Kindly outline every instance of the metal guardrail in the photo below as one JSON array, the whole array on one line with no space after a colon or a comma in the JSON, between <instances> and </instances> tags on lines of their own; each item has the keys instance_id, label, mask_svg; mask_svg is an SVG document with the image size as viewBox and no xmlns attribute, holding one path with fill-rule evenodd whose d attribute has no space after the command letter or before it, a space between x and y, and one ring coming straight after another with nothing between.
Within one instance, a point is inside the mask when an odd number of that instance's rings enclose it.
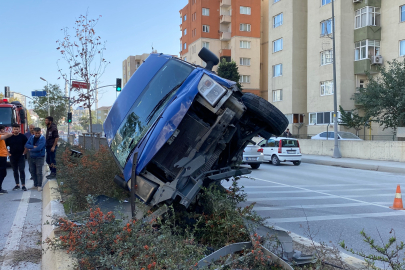
<instances>
[{"instance_id":1,"label":"metal guardrail","mask_svg":"<svg viewBox=\"0 0 405 270\"><path fill-rule=\"evenodd\" d=\"M398 140L396 136L394 135L359 135L358 137L364 140L379 141L396 141ZM293 138L302 139L311 139L311 137L316 135L318 134L293 134L292 136ZM330 139L333 140L333 138Z\"/></svg>"}]
</instances>

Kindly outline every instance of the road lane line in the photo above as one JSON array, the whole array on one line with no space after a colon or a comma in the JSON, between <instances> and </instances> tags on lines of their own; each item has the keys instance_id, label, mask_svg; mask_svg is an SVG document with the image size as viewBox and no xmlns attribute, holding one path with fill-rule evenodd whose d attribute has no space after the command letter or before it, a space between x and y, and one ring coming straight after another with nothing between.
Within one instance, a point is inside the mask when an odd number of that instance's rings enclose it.
<instances>
[{"instance_id":1,"label":"road lane line","mask_svg":"<svg viewBox=\"0 0 405 270\"><path fill-rule=\"evenodd\" d=\"M247 194L276 194L301 193L305 193L312 192L314 191L298 190L288 191L282 190L284 191L280 191L276 190L278 191L246 191ZM349 192L356 191L366 191L385 190L392 190L392 188L383 188L373 189L369 189L365 188L367 189L360 189L340 190L342 189L336 190L315 190L318 192L344 192L351 191Z\"/></svg>"},{"instance_id":2,"label":"road lane line","mask_svg":"<svg viewBox=\"0 0 405 270\"><path fill-rule=\"evenodd\" d=\"M301 188L310 187L326 187L324 188L333 187L337 187L356 186L381 186L381 183L377 184L373 184L369 183L371 184L340 184L322 185L295 185L295 187L303 187ZM285 188L285 186L249 186L243 185L245 189L246 188L248 189L253 188L266 188L270 187L275 188ZM391 184L396 186L398 184L396 183L391 183ZM387 184L386 182L385 184ZM389 182L388 184L390 184Z\"/></svg>"},{"instance_id":3,"label":"road lane line","mask_svg":"<svg viewBox=\"0 0 405 270\"><path fill-rule=\"evenodd\" d=\"M285 206L265 207L260 207L260 206L252 208L256 211L264 211L285 210L290 210L309 209L330 208L338 208L349 207L364 206L368 206L368 204L364 203L345 203L341 204L331 204L311 205L303 205ZM373 203L382 204L391 204L387 202L375 202Z\"/></svg>"},{"instance_id":4,"label":"road lane line","mask_svg":"<svg viewBox=\"0 0 405 270\"><path fill-rule=\"evenodd\" d=\"M370 197L370 195L369 194L361 195L350 195L343 197L338 195L334 195L330 194L332 195L322 196L316 196L296 197L292 196L282 197L261 198L247 198L247 201L267 201L288 200L307 200L326 199L344 199L353 200L349 198L353 198ZM389 197L394 196L391 194L378 194L374 195L371 196L375 197ZM371 204L376 205L376 204L366 202L357 200L353 201L357 201L361 203ZM390 208L384 206L378 205L385 208Z\"/></svg>"},{"instance_id":5,"label":"road lane line","mask_svg":"<svg viewBox=\"0 0 405 270\"><path fill-rule=\"evenodd\" d=\"M2 266L0 269L5 270L10 270L14 269L12 252L19 249L20 242L27 213L31 191L24 191L18 208L12 225L3 251L2 256L4 256L4 260Z\"/></svg>"},{"instance_id":6,"label":"road lane line","mask_svg":"<svg viewBox=\"0 0 405 270\"><path fill-rule=\"evenodd\" d=\"M296 222L319 221L336 220L348 219L365 218L376 218L380 217L397 216L405 216L405 212L398 211L394 211L392 212L370 213L354 214L342 215L338 215L316 216L305 217L283 218L266 219L265 222L270 225L271 224L277 223L277 224L281 223Z\"/></svg>"},{"instance_id":7,"label":"road lane line","mask_svg":"<svg viewBox=\"0 0 405 270\"><path fill-rule=\"evenodd\" d=\"M379 207L387 209L391 209L387 206L379 205L380 204L371 203L359 200L349 198L348 196L341 196L330 194L325 192L321 192L308 189L294 186L280 183L268 180L267 180L256 178L245 176L243 177L246 178L250 178L274 184L285 185L283 186L294 188L303 190L312 191L312 192L328 196L329 198L333 197L334 198L339 198L356 202L370 204L368 205L373 205ZM290 197L290 201L292 199L294 199L294 197ZM253 199L252 199L253 201L255 200Z\"/></svg>"}]
</instances>

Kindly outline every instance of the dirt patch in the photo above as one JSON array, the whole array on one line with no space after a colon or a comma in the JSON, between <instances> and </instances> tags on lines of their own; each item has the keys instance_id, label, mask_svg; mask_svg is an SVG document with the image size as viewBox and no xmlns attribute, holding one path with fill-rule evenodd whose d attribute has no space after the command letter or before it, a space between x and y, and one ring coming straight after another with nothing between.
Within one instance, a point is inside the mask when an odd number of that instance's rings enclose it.
<instances>
[{"instance_id":1,"label":"dirt patch","mask_svg":"<svg viewBox=\"0 0 405 270\"><path fill-rule=\"evenodd\" d=\"M7 256L0 256L0 263L2 263L7 259L12 259L13 266L21 262L30 262L35 264L39 264L41 262L42 254L42 250L40 249L33 248L29 248L27 249L14 251L6 257Z\"/></svg>"}]
</instances>

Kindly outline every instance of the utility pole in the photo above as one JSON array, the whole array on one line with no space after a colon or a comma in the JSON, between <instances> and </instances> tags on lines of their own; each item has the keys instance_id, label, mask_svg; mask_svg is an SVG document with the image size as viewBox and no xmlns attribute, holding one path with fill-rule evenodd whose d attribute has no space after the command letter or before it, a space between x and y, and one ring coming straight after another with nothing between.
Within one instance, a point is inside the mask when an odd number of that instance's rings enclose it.
<instances>
[{"instance_id":1,"label":"utility pole","mask_svg":"<svg viewBox=\"0 0 405 270\"><path fill-rule=\"evenodd\" d=\"M334 97L334 113L333 117L334 127L334 149L333 158L341 158L342 156L339 147L338 137L338 133L337 104L337 96L336 75L336 60L335 39L336 39L335 32L335 26L334 5L334 0L331 1L332 9L332 29L333 35L332 33L333 45L333 77Z\"/></svg>"}]
</instances>

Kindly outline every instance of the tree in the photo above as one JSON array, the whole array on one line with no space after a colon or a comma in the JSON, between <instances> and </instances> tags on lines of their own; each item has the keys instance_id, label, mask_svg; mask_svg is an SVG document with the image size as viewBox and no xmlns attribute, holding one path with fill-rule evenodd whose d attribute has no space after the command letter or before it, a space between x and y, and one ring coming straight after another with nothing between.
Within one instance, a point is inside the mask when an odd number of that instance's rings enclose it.
<instances>
[{"instance_id":1,"label":"tree","mask_svg":"<svg viewBox=\"0 0 405 270\"><path fill-rule=\"evenodd\" d=\"M60 88L58 84L49 84L49 92L48 90L48 86L45 86L44 89L49 96L49 103L51 104L50 109L50 114L54 119L54 124L61 124L61 120L67 116L68 100L64 96L64 94ZM31 103L33 106L33 110L42 120L48 116L48 96L44 97L34 97Z\"/></svg>"},{"instance_id":2,"label":"tree","mask_svg":"<svg viewBox=\"0 0 405 270\"><path fill-rule=\"evenodd\" d=\"M238 68L235 61L227 62L225 58L223 58L218 67L217 74L218 72L218 76L222 77L229 80L233 81L237 83L238 88L242 90L242 87L240 83L239 84L240 76L240 75L238 71Z\"/></svg>"},{"instance_id":3,"label":"tree","mask_svg":"<svg viewBox=\"0 0 405 270\"><path fill-rule=\"evenodd\" d=\"M90 123L95 124L102 124L101 120L96 119L96 115L95 111L92 111L91 116L91 122L89 115L84 115L79 119L79 123L81 127L85 130L88 130L89 126ZM92 132L91 130L90 132Z\"/></svg>"},{"instance_id":4,"label":"tree","mask_svg":"<svg viewBox=\"0 0 405 270\"><path fill-rule=\"evenodd\" d=\"M63 59L69 64L69 73L71 68L74 76L79 78L88 85L86 89L76 88L74 90L76 94L72 99L72 104L79 104L88 109L90 117L90 132L92 132L92 113L91 108L96 100L97 85L100 78L105 72L106 67L109 63L104 59L103 54L106 42L102 42L100 36L96 35L95 28L101 16L101 15L96 19L88 19L88 13L85 15L80 15L78 19L75 20L74 32L73 36L71 36L67 27L62 29L64 35L63 39L57 41L59 50ZM59 71L63 79L67 82L69 78L66 72L59 68Z\"/></svg>"},{"instance_id":5,"label":"tree","mask_svg":"<svg viewBox=\"0 0 405 270\"><path fill-rule=\"evenodd\" d=\"M380 73L379 76L373 76L369 73L367 74L368 78L368 83L366 88L359 88L353 99L359 104L361 104L363 109L367 115L369 115L385 129L390 128L396 129L398 127L405 127L405 61L400 61L394 60L391 62L387 61L387 66L378 67Z\"/></svg>"},{"instance_id":6,"label":"tree","mask_svg":"<svg viewBox=\"0 0 405 270\"><path fill-rule=\"evenodd\" d=\"M338 124L348 127L348 128L352 128L356 130L356 136L359 136L359 132L362 128L363 127L370 127L370 123L369 118L371 118L367 115L363 116L359 116L357 108L350 111L345 111L340 105L339 108L341 115L341 122Z\"/></svg>"}]
</instances>

